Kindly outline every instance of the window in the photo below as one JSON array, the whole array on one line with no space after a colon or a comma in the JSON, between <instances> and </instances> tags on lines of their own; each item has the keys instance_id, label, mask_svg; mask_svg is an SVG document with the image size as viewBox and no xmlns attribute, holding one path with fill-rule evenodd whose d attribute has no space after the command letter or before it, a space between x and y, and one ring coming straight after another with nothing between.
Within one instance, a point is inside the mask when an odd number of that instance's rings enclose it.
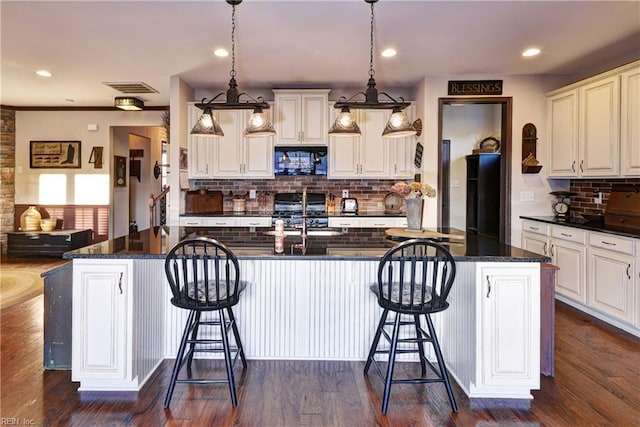
<instances>
[{"instance_id":1,"label":"window","mask_svg":"<svg viewBox=\"0 0 640 427\"><path fill-rule=\"evenodd\" d=\"M75 186L74 199L76 205L109 205L109 174L102 174L98 175L94 174L89 175L83 174L77 174L75 177Z\"/></svg>"},{"instance_id":2,"label":"window","mask_svg":"<svg viewBox=\"0 0 640 427\"><path fill-rule=\"evenodd\" d=\"M67 203L67 199L66 195L67 191L67 174L41 174L39 177L39 199L38 204L43 205L47 204L50 205L63 205Z\"/></svg>"}]
</instances>

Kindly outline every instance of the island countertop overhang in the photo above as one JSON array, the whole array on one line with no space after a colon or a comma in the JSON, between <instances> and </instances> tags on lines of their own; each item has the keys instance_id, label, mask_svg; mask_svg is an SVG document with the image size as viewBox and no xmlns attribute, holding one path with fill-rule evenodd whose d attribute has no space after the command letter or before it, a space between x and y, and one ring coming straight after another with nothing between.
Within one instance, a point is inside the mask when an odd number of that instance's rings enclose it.
<instances>
[{"instance_id":1,"label":"island countertop overhang","mask_svg":"<svg viewBox=\"0 0 640 427\"><path fill-rule=\"evenodd\" d=\"M122 236L65 253L63 257L67 259L89 258L94 259L163 259L171 248L181 240L190 236L207 236L219 240L235 252L239 259L267 259L280 260L284 259L345 260L377 260L388 250L402 241L389 237L382 229L348 229L338 236L313 236L306 239L306 253L292 246L301 242L300 236L286 236L284 242L284 252L276 253L274 249L274 237L264 234L269 228L235 227L155 227L148 229ZM546 263L552 261L549 257L531 252L484 237L465 233L455 229L432 229L440 233L464 235L464 239L440 239L439 243L447 247L458 262L523 262Z\"/></svg>"}]
</instances>

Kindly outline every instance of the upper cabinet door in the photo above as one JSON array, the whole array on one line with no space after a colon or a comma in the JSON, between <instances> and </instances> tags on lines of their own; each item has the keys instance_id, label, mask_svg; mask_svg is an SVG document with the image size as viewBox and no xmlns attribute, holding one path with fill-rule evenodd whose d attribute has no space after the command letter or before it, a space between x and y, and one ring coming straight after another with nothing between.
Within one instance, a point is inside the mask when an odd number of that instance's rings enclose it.
<instances>
[{"instance_id":1,"label":"upper cabinet door","mask_svg":"<svg viewBox=\"0 0 640 427\"><path fill-rule=\"evenodd\" d=\"M548 126L549 156L548 163L550 167L549 175L559 177L570 177L578 175L577 163L578 151L578 95L576 90L569 90L569 91L558 94L547 99L547 116Z\"/></svg>"},{"instance_id":2,"label":"upper cabinet door","mask_svg":"<svg viewBox=\"0 0 640 427\"><path fill-rule=\"evenodd\" d=\"M328 144L328 131L329 127L328 118L328 89L298 90L281 89L283 90L274 90L274 126L276 130L275 145L294 145L299 144L322 145Z\"/></svg>"},{"instance_id":3,"label":"upper cabinet door","mask_svg":"<svg viewBox=\"0 0 640 427\"><path fill-rule=\"evenodd\" d=\"M189 154L188 161L188 175L189 179L207 178L211 177L213 172L213 168L210 164L212 153L212 148L213 144L211 138L195 136L188 134L188 150ZM193 104L189 104L188 117L188 131L189 133L201 115L202 111Z\"/></svg>"},{"instance_id":4,"label":"upper cabinet door","mask_svg":"<svg viewBox=\"0 0 640 427\"><path fill-rule=\"evenodd\" d=\"M359 111L359 125L362 133L360 137L360 153L361 177L372 178L390 178L390 172L389 139L381 137L391 112L390 110L368 110L364 109Z\"/></svg>"},{"instance_id":5,"label":"upper cabinet door","mask_svg":"<svg viewBox=\"0 0 640 427\"><path fill-rule=\"evenodd\" d=\"M213 175L217 177L234 177L242 175L242 132L244 124L243 117L244 117L243 110L222 110L214 112L220 126L224 132L224 136L220 138L211 139L214 146L212 161L214 165Z\"/></svg>"},{"instance_id":6,"label":"upper cabinet door","mask_svg":"<svg viewBox=\"0 0 640 427\"><path fill-rule=\"evenodd\" d=\"M581 87L579 91L580 117L579 133L581 152L580 156L579 173L583 176L615 176L619 174L619 163L620 159L619 150L620 87L619 83L620 77L616 75Z\"/></svg>"},{"instance_id":7,"label":"upper cabinet door","mask_svg":"<svg viewBox=\"0 0 640 427\"><path fill-rule=\"evenodd\" d=\"M620 131L621 139L621 174L627 176L640 176L640 70L640 66L621 74L621 127Z\"/></svg>"}]
</instances>

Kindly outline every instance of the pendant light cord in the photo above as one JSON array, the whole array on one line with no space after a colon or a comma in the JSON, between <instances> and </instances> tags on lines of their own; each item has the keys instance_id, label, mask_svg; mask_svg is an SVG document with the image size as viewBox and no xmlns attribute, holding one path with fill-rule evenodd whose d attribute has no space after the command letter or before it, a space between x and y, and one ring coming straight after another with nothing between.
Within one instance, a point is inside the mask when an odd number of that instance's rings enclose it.
<instances>
[{"instance_id":1,"label":"pendant light cord","mask_svg":"<svg viewBox=\"0 0 640 427\"><path fill-rule=\"evenodd\" d=\"M235 40L236 18L236 8L235 4L233 5L232 6L232 32L231 36L232 46L232 68L230 72L230 76L231 78L235 78L236 74L235 67Z\"/></svg>"},{"instance_id":2,"label":"pendant light cord","mask_svg":"<svg viewBox=\"0 0 640 427\"><path fill-rule=\"evenodd\" d=\"M370 34L370 65L369 76L372 77L375 75L374 66L373 67L374 49L373 47L374 43L374 4L372 1L371 6L371 11Z\"/></svg>"}]
</instances>

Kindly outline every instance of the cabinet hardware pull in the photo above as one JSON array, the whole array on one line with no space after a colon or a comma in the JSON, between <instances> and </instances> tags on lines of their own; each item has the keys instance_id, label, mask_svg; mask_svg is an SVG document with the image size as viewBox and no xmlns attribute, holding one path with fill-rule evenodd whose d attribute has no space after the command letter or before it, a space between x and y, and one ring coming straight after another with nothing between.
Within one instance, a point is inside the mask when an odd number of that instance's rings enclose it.
<instances>
[{"instance_id":1,"label":"cabinet hardware pull","mask_svg":"<svg viewBox=\"0 0 640 427\"><path fill-rule=\"evenodd\" d=\"M120 294L123 294L122 285L123 272L121 272L120 275L118 285Z\"/></svg>"},{"instance_id":2,"label":"cabinet hardware pull","mask_svg":"<svg viewBox=\"0 0 640 427\"><path fill-rule=\"evenodd\" d=\"M530 229L532 230L536 230L536 231L540 229L537 227L532 227L531 225Z\"/></svg>"},{"instance_id":3,"label":"cabinet hardware pull","mask_svg":"<svg viewBox=\"0 0 640 427\"><path fill-rule=\"evenodd\" d=\"M563 233L561 232L560 234L565 237L573 237L573 235L571 234Z\"/></svg>"},{"instance_id":4,"label":"cabinet hardware pull","mask_svg":"<svg viewBox=\"0 0 640 427\"><path fill-rule=\"evenodd\" d=\"M543 250L545 255L547 255L547 244L545 241Z\"/></svg>"},{"instance_id":5,"label":"cabinet hardware pull","mask_svg":"<svg viewBox=\"0 0 640 427\"><path fill-rule=\"evenodd\" d=\"M601 243L607 245L612 246L616 246L616 244L611 242L603 241L601 241Z\"/></svg>"},{"instance_id":6,"label":"cabinet hardware pull","mask_svg":"<svg viewBox=\"0 0 640 427\"><path fill-rule=\"evenodd\" d=\"M553 257L554 255L553 251L554 245L551 245L550 248L550 253Z\"/></svg>"},{"instance_id":7,"label":"cabinet hardware pull","mask_svg":"<svg viewBox=\"0 0 640 427\"><path fill-rule=\"evenodd\" d=\"M583 166L583 162L585 161L581 160L580 165L580 172L583 173L584 173Z\"/></svg>"},{"instance_id":8,"label":"cabinet hardware pull","mask_svg":"<svg viewBox=\"0 0 640 427\"><path fill-rule=\"evenodd\" d=\"M629 280L631 280L630 271L631 264L628 264L626 271L627 276Z\"/></svg>"},{"instance_id":9,"label":"cabinet hardware pull","mask_svg":"<svg viewBox=\"0 0 640 427\"><path fill-rule=\"evenodd\" d=\"M572 163L571 170L572 168L572 172L576 172L575 167L575 161L573 161Z\"/></svg>"},{"instance_id":10,"label":"cabinet hardware pull","mask_svg":"<svg viewBox=\"0 0 640 427\"><path fill-rule=\"evenodd\" d=\"M488 290L486 296L486 298L489 298L491 290L491 287L490 276L486 276L488 286Z\"/></svg>"}]
</instances>

